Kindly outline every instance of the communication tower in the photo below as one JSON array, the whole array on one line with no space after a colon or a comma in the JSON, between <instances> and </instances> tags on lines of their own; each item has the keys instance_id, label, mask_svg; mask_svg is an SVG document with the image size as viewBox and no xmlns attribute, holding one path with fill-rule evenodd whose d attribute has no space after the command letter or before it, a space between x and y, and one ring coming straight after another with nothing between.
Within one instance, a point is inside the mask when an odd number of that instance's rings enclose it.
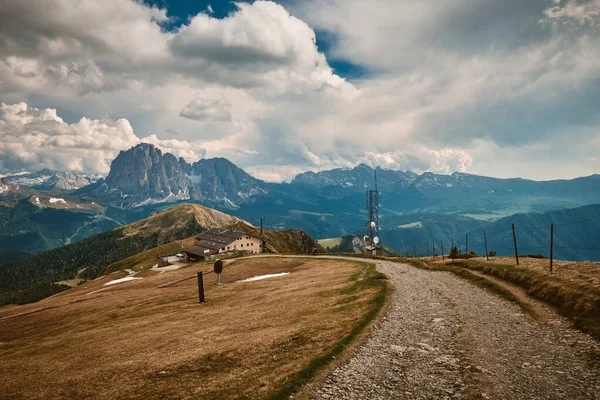
<instances>
[{"instance_id":1,"label":"communication tower","mask_svg":"<svg viewBox=\"0 0 600 400\"><path fill-rule=\"evenodd\" d=\"M367 231L364 239L367 246L376 246L379 242L379 214L378 210L379 206L379 194L377 184L377 174L375 169L375 189L366 189L366 206L368 213L368 221L366 225Z\"/></svg>"}]
</instances>

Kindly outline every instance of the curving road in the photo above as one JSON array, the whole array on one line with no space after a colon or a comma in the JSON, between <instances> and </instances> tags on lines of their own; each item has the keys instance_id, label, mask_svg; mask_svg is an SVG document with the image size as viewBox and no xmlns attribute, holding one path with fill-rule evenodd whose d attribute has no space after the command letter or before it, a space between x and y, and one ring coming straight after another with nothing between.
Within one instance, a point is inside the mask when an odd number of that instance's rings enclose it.
<instances>
[{"instance_id":1,"label":"curving road","mask_svg":"<svg viewBox=\"0 0 600 400\"><path fill-rule=\"evenodd\" d=\"M324 385L317 393L318 399L439 399L464 398L489 399L600 399L600 345L590 337L570 328L569 322L554 313L556 319L544 324L525 313L516 305L445 272L424 271L404 264L375 260L364 260L377 263L379 270L388 276L393 287L389 308L384 320L374 331L371 338L357 350L348 363L337 368L327 377Z\"/></svg>"}]
</instances>

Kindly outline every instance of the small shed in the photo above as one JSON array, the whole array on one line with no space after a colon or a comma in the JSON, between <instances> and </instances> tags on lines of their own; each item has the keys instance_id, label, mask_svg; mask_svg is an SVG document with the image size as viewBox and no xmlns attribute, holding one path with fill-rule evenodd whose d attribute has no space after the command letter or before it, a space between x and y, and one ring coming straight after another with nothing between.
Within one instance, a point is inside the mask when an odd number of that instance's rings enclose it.
<instances>
[{"instance_id":1,"label":"small shed","mask_svg":"<svg viewBox=\"0 0 600 400\"><path fill-rule=\"evenodd\" d=\"M365 254L369 256L378 256L382 255L382 248L378 246L374 245L369 245L365 247Z\"/></svg>"}]
</instances>

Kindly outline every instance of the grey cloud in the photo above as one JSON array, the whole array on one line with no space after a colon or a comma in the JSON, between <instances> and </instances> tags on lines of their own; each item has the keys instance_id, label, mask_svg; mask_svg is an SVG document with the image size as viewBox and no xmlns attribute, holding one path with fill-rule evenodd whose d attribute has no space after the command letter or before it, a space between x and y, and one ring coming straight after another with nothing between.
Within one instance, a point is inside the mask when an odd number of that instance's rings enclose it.
<instances>
[{"instance_id":1,"label":"grey cloud","mask_svg":"<svg viewBox=\"0 0 600 400\"><path fill-rule=\"evenodd\" d=\"M232 117L230 110L232 104L223 98L215 99L196 97L180 112L180 116L186 118L201 121L230 122Z\"/></svg>"},{"instance_id":2,"label":"grey cloud","mask_svg":"<svg viewBox=\"0 0 600 400\"><path fill-rule=\"evenodd\" d=\"M0 99L12 103L33 98L42 111L48 106L77 115L73 124L39 122L34 139L44 130L71 129L80 116L114 121L123 116L152 140L181 153L191 146L192 151L185 156L194 158L206 148L209 156L224 155L264 176L281 177L309 169L349 166L359 162L379 163L394 168L443 171L485 169L488 164L502 173L502 158L511 151L526 158L528 151L540 151L520 165L543 165L543 153L552 154L564 145L559 139L567 134L588 145L573 154L573 160L592 158L600 144L590 140L600 123L595 107L600 101L600 38L598 29L588 22L595 9L571 5L594 5L599 0L564 0L558 3L548 0L469 1L399 0L368 2L357 0L310 0L284 8L272 2L241 3L238 11L221 20L202 15L192 17L178 32L164 32L156 21L165 20L167 11L149 8L138 2L117 0L76 2L68 0L30 1L7 0L0 3ZM324 55L317 50L312 26L328 33L332 56L370 67L373 73L352 85L333 74ZM151 135L157 131L182 141L170 141ZM573 171L591 167L582 161ZM79 145L87 150L99 140ZM493 160L485 151L491 148L497 157ZM57 148L57 137L47 139Z\"/></svg>"}]
</instances>

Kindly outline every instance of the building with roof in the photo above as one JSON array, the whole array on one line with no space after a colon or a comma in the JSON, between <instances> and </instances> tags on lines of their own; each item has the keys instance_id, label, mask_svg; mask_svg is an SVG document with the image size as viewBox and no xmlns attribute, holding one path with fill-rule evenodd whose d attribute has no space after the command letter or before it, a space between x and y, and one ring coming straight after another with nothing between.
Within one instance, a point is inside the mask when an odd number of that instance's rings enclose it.
<instances>
[{"instance_id":1,"label":"building with roof","mask_svg":"<svg viewBox=\"0 0 600 400\"><path fill-rule=\"evenodd\" d=\"M196 238L196 242L189 248L185 252L190 259L200 260L209 258L219 254L246 253L258 253L262 252L261 240L246 233L245 232L222 228L214 228L200 234Z\"/></svg>"},{"instance_id":2,"label":"building with roof","mask_svg":"<svg viewBox=\"0 0 600 400\"><path fill-rule=\"evenodd\" d=\"M368 256L378 256L382 255L382 248L376 245L367 245L364 250L365 250L365 254Z\"/></svg>"}]
</instances>

